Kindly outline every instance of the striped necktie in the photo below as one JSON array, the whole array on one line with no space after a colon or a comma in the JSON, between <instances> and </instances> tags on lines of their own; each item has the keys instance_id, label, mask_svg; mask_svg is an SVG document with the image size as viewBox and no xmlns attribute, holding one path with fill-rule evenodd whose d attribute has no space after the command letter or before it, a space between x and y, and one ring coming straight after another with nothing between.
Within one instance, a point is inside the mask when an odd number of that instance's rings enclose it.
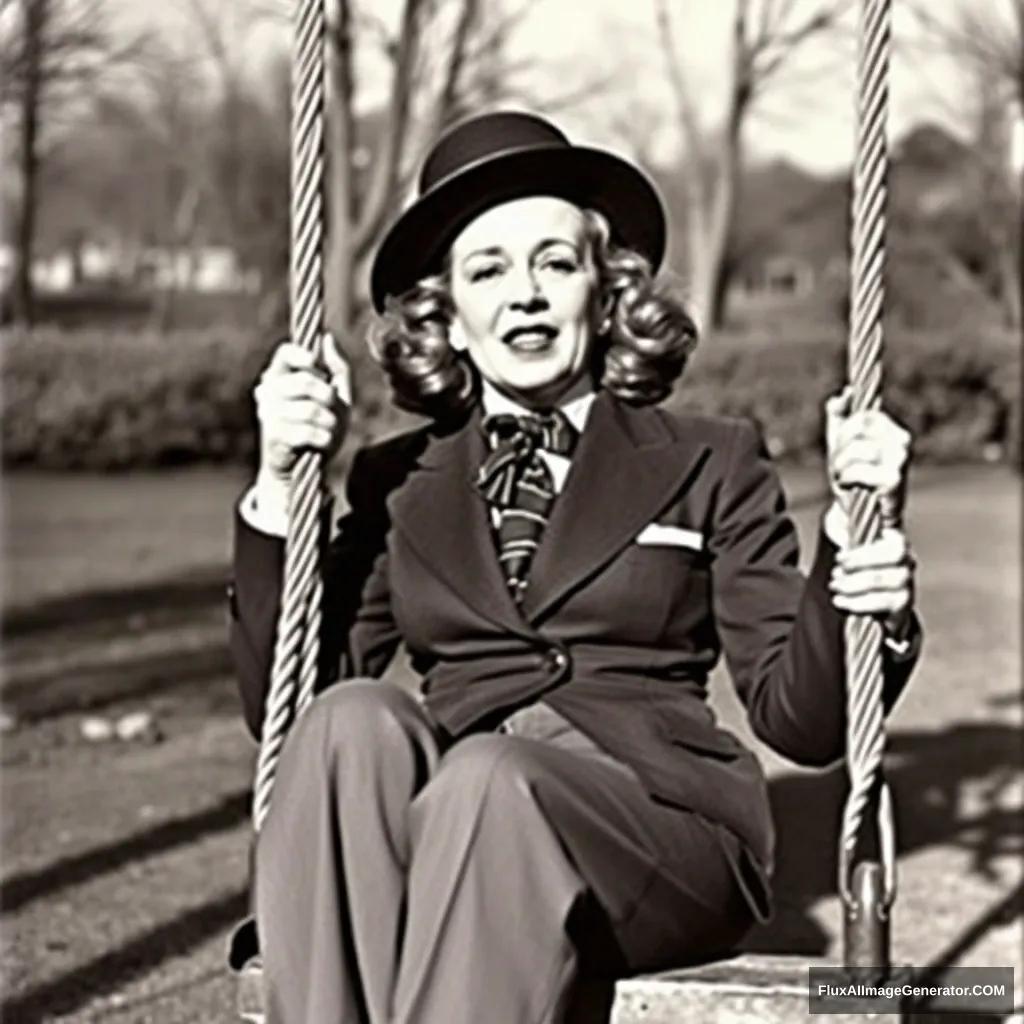
<instances>
[{"instance_id":1,"label":"striped necktie","mask_svg":"<svg viewBox=\"0 0 1024 1024\"><path fill-rule=\"evenodd\" d=\"M500 562L511 593L517 604L521 602L526 586L529 567L543 531L555 496L555 484L549 469L538 453L543 450L571 458L579 434L560 411L543 414L514 415L502 414L484 419L483 428L492 450L480 469L477 485L486 499L498 511L499 521L497 536Z\"/></svg>"}]
</instances>

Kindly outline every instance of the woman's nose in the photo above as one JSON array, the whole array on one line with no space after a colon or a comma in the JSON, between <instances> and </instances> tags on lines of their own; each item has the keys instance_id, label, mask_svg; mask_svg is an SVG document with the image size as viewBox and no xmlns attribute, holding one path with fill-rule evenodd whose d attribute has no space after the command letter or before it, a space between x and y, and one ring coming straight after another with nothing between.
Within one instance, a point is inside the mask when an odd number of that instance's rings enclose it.
<instances>
[{"instance_id":1,"label":"woman's nose","mask_svg":"<svg viewBox=\"0 0 1024 1024\"><path fill-rule=\"evenodd\" d=\"M532 310L546 306L547 302L535 273L529 268L523 268L510 275L509 303L513 308L525 310Z\"/></svg>"}]
</instances>

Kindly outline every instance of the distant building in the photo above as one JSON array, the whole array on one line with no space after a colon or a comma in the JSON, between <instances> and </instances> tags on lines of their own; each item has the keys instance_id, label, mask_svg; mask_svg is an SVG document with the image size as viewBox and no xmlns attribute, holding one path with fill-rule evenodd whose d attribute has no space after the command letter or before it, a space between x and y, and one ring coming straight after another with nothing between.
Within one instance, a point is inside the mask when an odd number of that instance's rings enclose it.
<instances>
[{"instance_id":1,"label":"distant building","mask_svg":"<svg viewBox=\"0 0 1024 1024\"><path fill-rule=\"evenodd\" d=\"M226 246L203 246L193 249L154 247L138 250L86 241L80 245L37 256L33 261L32 277L35 288L41 292L64 293L89 285L108 285L139 286L160 291L169 290L208 293L254 293L260 289L259 272L242 267L234 250ZM7 289L13 276L17 258L14 248L9 245L0 245L0 288Z\"/></svg>"}]
</instances>

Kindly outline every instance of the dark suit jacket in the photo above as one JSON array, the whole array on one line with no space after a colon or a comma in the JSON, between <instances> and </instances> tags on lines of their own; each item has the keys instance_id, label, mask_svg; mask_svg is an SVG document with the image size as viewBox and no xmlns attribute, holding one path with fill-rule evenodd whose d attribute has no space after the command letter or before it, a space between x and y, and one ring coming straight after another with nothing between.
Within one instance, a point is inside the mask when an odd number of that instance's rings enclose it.
<instances>
[{"instance_id":1,"label":"dark suit jacket","mask_svg":"<svg viewBox=\"0 0 1024 1024\"><path fill-rule=\"evenodd\" d=\"M424 429L366 448L354 459L349 476L348 503L325 575L324 683L346 677L380 675L403 640L425 682L427 709L452 737L491 726L517 707L541 697L600 745L632 767L657 799L699 812L737 834L765 873L771 870L774 839L764 776L755 757L716 724L705 700L708 675L722 654L757 737L801 766L825 766L843 756L845 739L844 626L826 591L836 549L822 530L808 580L798 570L798 542L779 480L754 427L745 421L630 407L600 393L533 563L523 611L516 609L501 575L486 506L472 484L485 450L478 417L444 435ZM251 529L239 518L236 534L233 652L248 725L258 735L271 664L284 545ZM633 543L641 529L654 522L697 530L706 538L705 551ZM921 630L915 619L912 654L898 661L885 653L885 704L891 708L916 662Z\"/></svg>"}]
</instances>

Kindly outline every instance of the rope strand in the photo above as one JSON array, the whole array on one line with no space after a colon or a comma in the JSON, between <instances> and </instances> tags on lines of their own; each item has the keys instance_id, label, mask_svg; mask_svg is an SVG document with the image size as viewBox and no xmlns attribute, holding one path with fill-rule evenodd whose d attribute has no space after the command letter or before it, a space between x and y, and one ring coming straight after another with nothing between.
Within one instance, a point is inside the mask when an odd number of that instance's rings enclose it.
<instances>
[{"instance_id":1,"label":"rope strand","mask_svg":"<svg viewBox=\"0 0 1024 1024\"><path fill-rule=\"evenodd\" d=\"M258 833L269 809L272 787L285 737L294 718L310 701L317 681L321 586L319 567L325 499L321 459L318 453L304 453L296 462L291 481L282 602L254 786L253 821ZM311 352L317 352L323 332L323 295L325 66L324 47L326 31L324 0L297 0L292 69L292 98L290 322L291 340Z\"/></svg>"},{"instance_id":2,"label":"rope strand","mask_svg":"<svg viewBox=\"0 0 1024 1024\"><path fill-rule=\"evenodd\" d=\"M891 0L863 0L858 50L857 83L857 133L853 188L850 334L848 348L848 372L855 411L879 409L882 395L882 354L887 171L888 74L891 44ZM869 803L880 780L885 744L883 702L882 627L873 617L852 615L846 621L847 697L847 758L851 788L843 812L840 846L840 892L849 907L851 899L849 868ZM868 491L857 491L853 496L850 527L852 544L858 546L879 538L881 525L878 503ZM895 876L891 837L891 801L883 782L879 810L888 905L895 894Z\"/></svg>"}]
</instances>

